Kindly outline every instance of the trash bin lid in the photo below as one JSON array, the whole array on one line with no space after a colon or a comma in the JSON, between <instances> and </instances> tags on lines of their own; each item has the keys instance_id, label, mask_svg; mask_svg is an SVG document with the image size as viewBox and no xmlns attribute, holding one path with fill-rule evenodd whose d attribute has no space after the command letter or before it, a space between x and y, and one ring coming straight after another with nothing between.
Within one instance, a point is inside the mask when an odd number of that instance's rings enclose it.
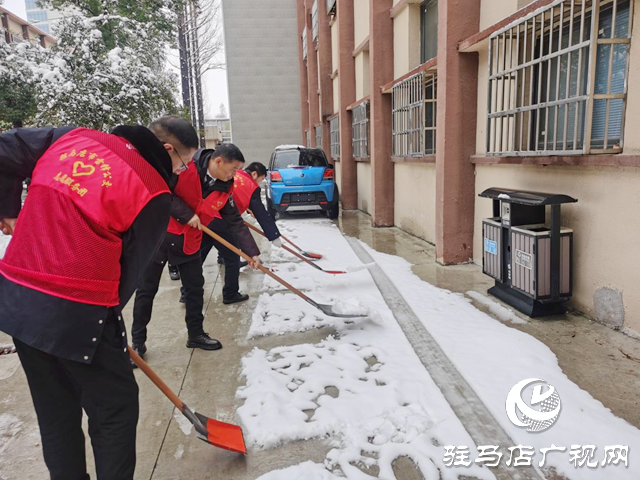
<instances>
[{"instance_id":1,"label":"trash bin lid","mask_svg":"<svg viewBox=\"0 0 640 480\"><path fill-rule=\"evenodd\" d=\"M479 194L480 197L490 198L496 200L500 200L512 203L533 206L537 206L552 205L577 202L578 200L567 195L515 190L502 188L492 187Z\"/></svg>"}]
</instances>

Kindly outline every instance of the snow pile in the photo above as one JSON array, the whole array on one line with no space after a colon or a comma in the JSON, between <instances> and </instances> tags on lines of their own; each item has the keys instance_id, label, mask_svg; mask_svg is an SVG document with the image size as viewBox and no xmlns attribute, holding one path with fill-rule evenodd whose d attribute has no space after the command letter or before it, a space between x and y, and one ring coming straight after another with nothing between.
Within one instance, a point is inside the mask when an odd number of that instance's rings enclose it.
<instances>
[{"instance_id":1,"label":"snow pile","mask_svg":"<svg viewBox=\"0 0 640 480\"><path fill-rule=\"evenodd\" d=\"M252 448L272 448L286 442L330 436L335 447L327 457L326 466L307 463L263 477L269 479L333 479L336 472L350 479L363 478L361 469L375 467L388 476L394 460L400 456L408 456L427 475L440 470L444 479L457 479L457 473L443 465L443 444L455 441L462 445L474 444L416 356L376 287L366 267L353 274L332 276L311 268L280 249L274 249L270 261L285 280L297 287L302 285L308 295L319 303L332 304L338 313L369 313L366 318L345 319L326 316L309 304L290 293L281 293L282 287L271 279L264 280L268 292L260 296L248 337L303 331L313 328L327 327L336 331L320 343L280 347L267 351L255 348L243 361L242 375L246 377L246 386L239 389L236 395L246 401L237 411L244 427L246 441ZM362 264L337 229L331 229L327 220L281 221L280 229L303 248L319 252L326 256L317 263L327 269ZM480 479L495 479L491 473L474 464L465 472ZM296 239L303 230L304 238Z\"/></svg>"},{"instance_id":2,"label":"snow pile","mask_svg":"<svg viewBox=\"0 0 640 480\"><path fill-rule=\"evenodd\" d=\"M519 316L512 310L503 306L499 303L478 292L472 291L467 291L466 295L488 308L490 312L502 320L511 322L515 324L527 324L527 321Z\"/></svg>"},{"instance_id":3,"label":"snow pile","mask_svg":"<svg viewBox=\"0 0 640 480\"><path fill-rule=\"evenodd\" d=\"M272 448L285 442L328 437L332 447L323 464L305 463L265 475L259 480L323 480L372 478L363 472L377 471L377 478L394 478L392 463L401 456L411 458L426 479L452 480L460 475L493 480L493 473L475 463L463 470L444 466L444 445L468 446L472 462L477 456L476 446L411 347L367 270L347 275L329 276L276 251L273 255L279 274L295 286L302 285L317 302L367 306L369 318L348 320L327 317L266 279L267 293L260 297L249 336L295 332L322 327L329 328L326 339L318 343L279 347L267 351L255 348L243 361L242 373L247 382L236 394L246 402L237 412L243 423L248 444L254 448ZM576 469L569 460L572 445L597 445L595 460L602 460L605 445L628 445L630 452L640 448L640 433L570 381L558 366L556 356L541 342L500 322L474 307L469 298L425 283L412 273L410 264L402 258L379 253L363 245L399 290L418 317L515 444L536 448L533 462L536 467L541 459L540 449L554 445L567 447L567 452L547 455L546 464L568 479L637 480L637 467L612 466ZM505 400L512 387L525 378L542 378L555 387L561 398L562 410L557 423L547 431L531 434L512 425L505 412ZM360 262L338 230L325 220L290 220L281 222L281 230L302 247L326 255L317 263L327 269ZM486 305L499 318L513 322L522 320L512 312L480 294L469 292L468 296ZM508 450L501 450L508 459Z\"/></svg>"}]
</instances>

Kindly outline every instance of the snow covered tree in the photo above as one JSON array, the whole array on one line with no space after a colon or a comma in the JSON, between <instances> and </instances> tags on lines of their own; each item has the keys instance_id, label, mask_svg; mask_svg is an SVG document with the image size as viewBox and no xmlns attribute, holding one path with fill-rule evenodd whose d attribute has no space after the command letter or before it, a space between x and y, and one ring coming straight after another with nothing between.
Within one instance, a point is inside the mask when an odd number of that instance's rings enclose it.
<instances>
[{"instance_id":1,"label":"snow covered tree","mask_svg":"<svg viewBox=\"0 0 640 480\"><path fill-rule=\"evenodd\" d=\"M41 49L38 53L39 63L31 68L34 75L38 102L38 112L35 118L36 124L74 124L102 130L107 130L120 123L137 123L146 124L155 117L176 110L174 94L177 79L164 68L165 48L156 36L149 36L149 25L117 15L101 15L93 17L70 16L61 21L57 29L58 44L50 49ZM104 35L105 28L111 31L110 35Z\"/></svg>"}]
</instances>

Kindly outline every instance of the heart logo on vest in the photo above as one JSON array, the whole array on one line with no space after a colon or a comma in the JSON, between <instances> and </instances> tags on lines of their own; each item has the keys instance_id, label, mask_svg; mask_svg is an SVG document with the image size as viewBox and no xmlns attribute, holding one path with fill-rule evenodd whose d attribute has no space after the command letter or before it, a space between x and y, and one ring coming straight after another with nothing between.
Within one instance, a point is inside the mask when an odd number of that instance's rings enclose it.
<instances>
[{"instance_id":1,"label":"heart logo on vest","mask_svg":"<svg viewBox=\"0 0 640 480\"><path fill-rule=\"evenodd\" d=\"M91 165L85 165L82 161L78 161L74 163L72 177L83 176L87 176L92 175L95 171L95 167Z\"/></svg>"}]
</instances>

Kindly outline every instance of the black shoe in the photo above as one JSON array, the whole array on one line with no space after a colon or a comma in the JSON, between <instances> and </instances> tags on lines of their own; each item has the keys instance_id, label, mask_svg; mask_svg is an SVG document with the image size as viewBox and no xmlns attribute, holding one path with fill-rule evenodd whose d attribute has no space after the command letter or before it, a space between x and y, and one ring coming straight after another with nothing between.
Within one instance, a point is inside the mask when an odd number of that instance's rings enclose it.
<instances>
[{"instance_id":1,"label":"black shoe","mask_svg":"<svg viewBox=\"0 0 640 480\"><path fill-rule=\"evenodd\" d=\"M236 303L243 302L249 299L249 295L245 294L242 294L238 292L233 297L227 298L223 298L223 304L227 305Z\"/></svg>"},{"instance_id":2,"label":"black shoe","mask_svg":"<svg viewBox=\"0 0 640 480\"><path fill-rule=\"evenodd\" d=\"M223 258L219 256L217 260L217 262L219 265L223 265L224 264L224 260Z\"/></svg>"},{"instance_id":3,"label":"black shoe","mask_svg":"<svg viewBox=\"0 0 640 480\"><path fill-rule=\"evenodd\" d=\"M217 350L222 348L222 344L218 340L210 338L210 336L206 333L193 337L189 337L186 346L189 348L199 348L205 350Z\"/></svg>"},{"instance_id":4,"label":"black shoe","mask_svg":"<svg viewBox=\"0 0 640 480\"><path fill-rule=\"evenodd\" d=\"M171 280L175 281L181 279L179 270L177 266L169 265L169 272Z\"/></svg>"},{"instance_id":5,"label":"black shoe","mask_svg":"<svg viewBox=\"0 0 640 480\"><path fill-rule=\"evenodd\" d=\"M132 348L143 360L147 351L146 344L144 343L140 344L134 343L132 344ZM134 360L130 360L131 364L134 369L139 367L132 361Z\"/></svg>"},{"instance_id":6,"label":"black shoe","mask_svg":"<svg viewBox=\"0 0 640 480\"><path fill-rule=\"evenodd\" d=\"M181 295L179 301L180 303L185 304L186 302L186 296L184 292L181 292Z\"/></svg>"},{"instance_id":7,"label":"black shoe","mask_svg":"<svg viewBox=\"0 0 640 480\"><path fill-rule=\"evenodd\" d=\"M247 261L240 261L239 264L239 268L247 267L248 263Z\"/></svg>"}]
</instances>

